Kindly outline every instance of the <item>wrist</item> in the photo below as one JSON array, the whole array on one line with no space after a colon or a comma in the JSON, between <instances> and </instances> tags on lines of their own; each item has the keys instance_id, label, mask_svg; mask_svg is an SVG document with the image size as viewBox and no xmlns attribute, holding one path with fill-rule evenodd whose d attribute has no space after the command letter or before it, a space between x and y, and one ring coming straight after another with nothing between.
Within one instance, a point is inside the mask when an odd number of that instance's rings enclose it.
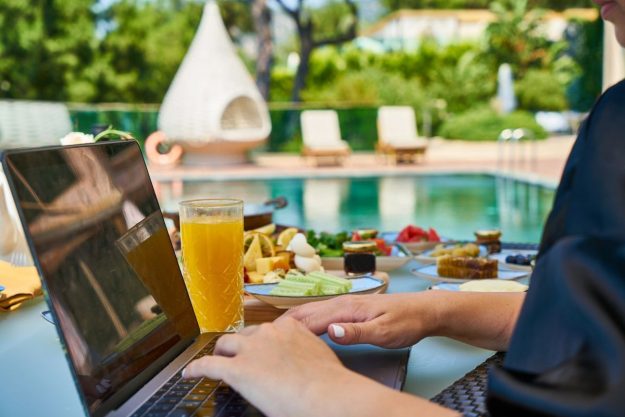
<instances>
[{"instance_id":1,"label":"wrist","mask_svg":"<svg viewBox=\"0 0 625 417\"><path fill-rule=\"evenodd\" d=\"M453 303L449 298L449 293L445 291L428 291L417 294L423 298L419 301L424 308L425 321L423 319L424 327L424 332L426 336L439 336L444 334L444 324L449 321L445 318L449 315L449 310L453 307Z\"/></svg>"}]
</instances>

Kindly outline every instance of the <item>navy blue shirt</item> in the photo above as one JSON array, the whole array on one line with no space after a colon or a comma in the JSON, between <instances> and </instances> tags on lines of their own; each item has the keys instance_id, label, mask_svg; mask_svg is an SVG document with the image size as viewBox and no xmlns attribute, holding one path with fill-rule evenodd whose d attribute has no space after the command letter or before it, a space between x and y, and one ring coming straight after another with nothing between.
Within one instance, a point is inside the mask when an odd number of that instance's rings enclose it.
<instances>
[{"instance_id":1,"label":"navy blue shirt","mask_svg":"<svg viewBox=\"0 0 625 417\"><path fill-rule=\"evenodd\" d=\"M489 381L488 408L493 417L536 416L599 417L625 416L625 80L607 90L597 102L583 125L566 165L555 199L553 208L545 226L540 251L530 287L509 347L503 368L492 370Z\"/></svg>"}]
</instances>

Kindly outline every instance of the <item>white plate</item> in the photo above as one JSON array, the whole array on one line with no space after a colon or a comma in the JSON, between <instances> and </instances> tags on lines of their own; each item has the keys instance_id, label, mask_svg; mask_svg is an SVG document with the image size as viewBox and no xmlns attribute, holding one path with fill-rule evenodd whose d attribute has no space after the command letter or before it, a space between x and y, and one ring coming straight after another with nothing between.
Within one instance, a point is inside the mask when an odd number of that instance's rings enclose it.
<instances>
[{"instance_id":1,"label":"white plate","mask_svg":"<svg viewBox=\"0 0 625 417\"><path fill-rule=\"evenodd\" d=\"M506 249L498 253L489 254L489 258L498 260L501 267L512 270L519 271L532 271L532 267L529 265L522 265L507 263L505 261L506 257L510 255L515 255L519 254L527 256L528 255L536 255L538 251L536 250L518 250Z\"/></svg>"},{"instance_id":2,"label":"white plate","mask_svg":"<svg viewBox=\"0 0 625 417\"><path fill-rule=\"evenodd\" d=\"M447 283L462 283L470 281L472 279L462 279L439 276L437 272L437 265L433 264L434 265L429 265L416 269L411 270L411 273L420 278L426 279L433 282L438 283L446 282ZM514 271L500 268L498 271L498 279L511 280L517 280L529 276L529 272L521 271Z\"/></svg>"},{"instance_id":3,"label":"white plate","mask_svg":"<svg viewBox=\"0 0 625 417\"><path fill-rule=\"evenodd\" d=\"M437 245L448 242L444 241L433 242L427 241L422 241L420 242L397 242L400 243L413 254L417 255L421 254L426 251L430 251L434 249Z\"/></svg>"},{"instance_id":4,"label":"white plate","mask_svg":"<svg viewBox=\"0 0 625 417\"><path fill-rule=\"evenodd\" d=\"M436 263L438 257L432 257L431 254L435 249L433 248L415 256L415 260L423 264L431 264ZM487 248L481 245L479 247L480 252L479 253L479 257L486 257L488 253ZM444 247L453 247L459 244L452 243ZM465 244L460 244L463 245Z\"/></svg>"},{"instance_id":5,"label":"white plate","mask_svg":"<svg viewBox=\"0 0 625 417\"><path fill-rule=\"evenodd\" d=\"M407 250L413 254L420 254L425 251L434 249L438 245L442 243L453 243L453 240L441 236L441 241L435 242L426 241L412 242L399 242L396 240L399 233L397 232L382 232L379 237L383 238L388 244L399 244L404 246Z\"/></svg>"},{"instance_id":6,"label":"white plate","mask_svg":"<svg viewBox=\"0 0 625 417\"><path fill-rule=\"evenodd\" d=\"M430 290L437 290L456 291L460 291L460 283L453 283L444 282L440 283L434 284L427 288Z\"/></svg>"},{"instance_id":7,"label":"white plate","mask_svg":"<svg viewBox=\"0 0 625 417\"><path fill-rule=\"evenodd\" d=\"M284 296L278 296L269 294L272 289L278 284L275 283L271 284L245 284L245 291L256 298L277 308L284 309L310 302L319 301L330 299L344 294L324 296L304 296L300 297ZM383 280L369 276L364 276L351 279L352 283L352 288L348 294L371 294L379 292L385 288L386 284Z\"/></svg>"},{"instance_id":8,"label":"white plate","mask_svg":"<svg viewBox=\"0 0 625 417\"><path fill-rule=\"evenodd\" d=\"M431 285L428 289L431 290L435 290L456 291L462 291L461 286L465 284L458 283L454 283L442 282L444 283L439 283ZM519 291L514 291L501 289L496 291L492 290L494 292L517 292ZM499 281L503 282L506 280L501 280ZM481 280L475 280L476 282ZM486 290L481 292L487 292ZM472 291L470 290L465 290L466 291ZM521 283L517 285L522 285Z\"/></svg>"},{"instance_id":9,"label":"white plate","mask_svg":"<svg viewBox=\"0 0 625 417\"><path fill-rule=\"evenodd\" d=\"M401 267L411 260L412 256L409 251L403 248L401 244L397 244L392 247L391 256L376 256L376 271L390 272ZM343 257L323 257L321 258L323 269L330 270L344 270L344 261Z\"/></svg>"}]
</instances>

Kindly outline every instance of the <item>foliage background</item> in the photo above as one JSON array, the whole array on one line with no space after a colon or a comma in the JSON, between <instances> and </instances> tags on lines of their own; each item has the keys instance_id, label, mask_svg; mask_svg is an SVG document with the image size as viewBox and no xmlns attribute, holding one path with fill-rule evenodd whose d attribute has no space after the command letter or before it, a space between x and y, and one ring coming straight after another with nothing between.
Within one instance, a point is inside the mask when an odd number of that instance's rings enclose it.
<instances>
[{"instance_id":1,"label":"foliage background","mask_svg":"<svg viewBox=\"0 0 625 417\"><path fill-rule=\"evenodd\" d=\"M402 8L466 8L489 7L499 18L489 26L484 39L441 47L432 39L425 39L415 51L392 51L382 54L363 51L352 44L316 49L311 57L310 70L302 97L306 108L338 107L344 135L355 149L370 149L375 139L375 107L386 104L406 104L415 108L420 132L426 134L463 135L467 138L492 138L492 127L514 122L527 127L531 119L525 111L572 109L585 112L592 104L600 91L602 22L573 22L564 42L549 42L537 28L543 13L535 7L557 9L590 6L590 0L501 0L496 2L481 0L380 0L387 12ZM105 7L96 0L50 0L46 1L0 0L0 97L87 103L160 103L192 39L201 15L202 3L188 0L118 0ZM155 110L136 107L132 116L127 112L74 110L75 119L83 131L88 123L102 122L128 125L141 137L155 128ZM488 109L496 92L497 67L505 61L511 64L517 77L516 89L521 113L507 120ZM301 106L273 105L271 115L274 127L270 148L276 150L297 150L299 145L298 127L288 121L296 119ZM294 74L286 65L286 54L295 48L298 40L294 39L277 52L271 76L271 101L277 103L289 100ZM235 40L253 28L248 1L220 0L219 4L226 24ZM309 10L322 35L331 30L344 11L335 1L325 7Z\"/></svg>"}]
</instances>

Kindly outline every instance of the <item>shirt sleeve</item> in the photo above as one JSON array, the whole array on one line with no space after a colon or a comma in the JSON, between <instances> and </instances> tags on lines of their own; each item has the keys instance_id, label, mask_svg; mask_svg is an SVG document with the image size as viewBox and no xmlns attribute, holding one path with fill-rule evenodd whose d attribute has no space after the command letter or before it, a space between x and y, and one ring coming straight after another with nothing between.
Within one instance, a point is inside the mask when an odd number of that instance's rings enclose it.
<instances>
[{"instance_id":1,"label":"shirt sleeve","mask_svg":"<svg viewBox=\"0 0 625 417\"><path fill-rule=\"evenodd\" d=\"M517 327L503 369L493 370L490 375L488 405L491 416L553 416L580 417L623 416L625 412L625 246L622 241L584 237L567 237L558 241L543 258L535 271L542 278L534 281L523 308L522 321Z\"/></svg>"},{"instance_id":2,"label":"shirt sleeve","mask_svg":"<svg viewBox=\"0 0 625 417\"><path fill-rule=\"evenodd\" d=\"M489 382L488 407L492 416L529 416L608 417L625 415L625 83L621 82L607 92L598 102L587 120L565 169L553 209L545 228L540 252L528 294L518 321L503 368L492 370Z\"/></svg>"}]
</instances>

